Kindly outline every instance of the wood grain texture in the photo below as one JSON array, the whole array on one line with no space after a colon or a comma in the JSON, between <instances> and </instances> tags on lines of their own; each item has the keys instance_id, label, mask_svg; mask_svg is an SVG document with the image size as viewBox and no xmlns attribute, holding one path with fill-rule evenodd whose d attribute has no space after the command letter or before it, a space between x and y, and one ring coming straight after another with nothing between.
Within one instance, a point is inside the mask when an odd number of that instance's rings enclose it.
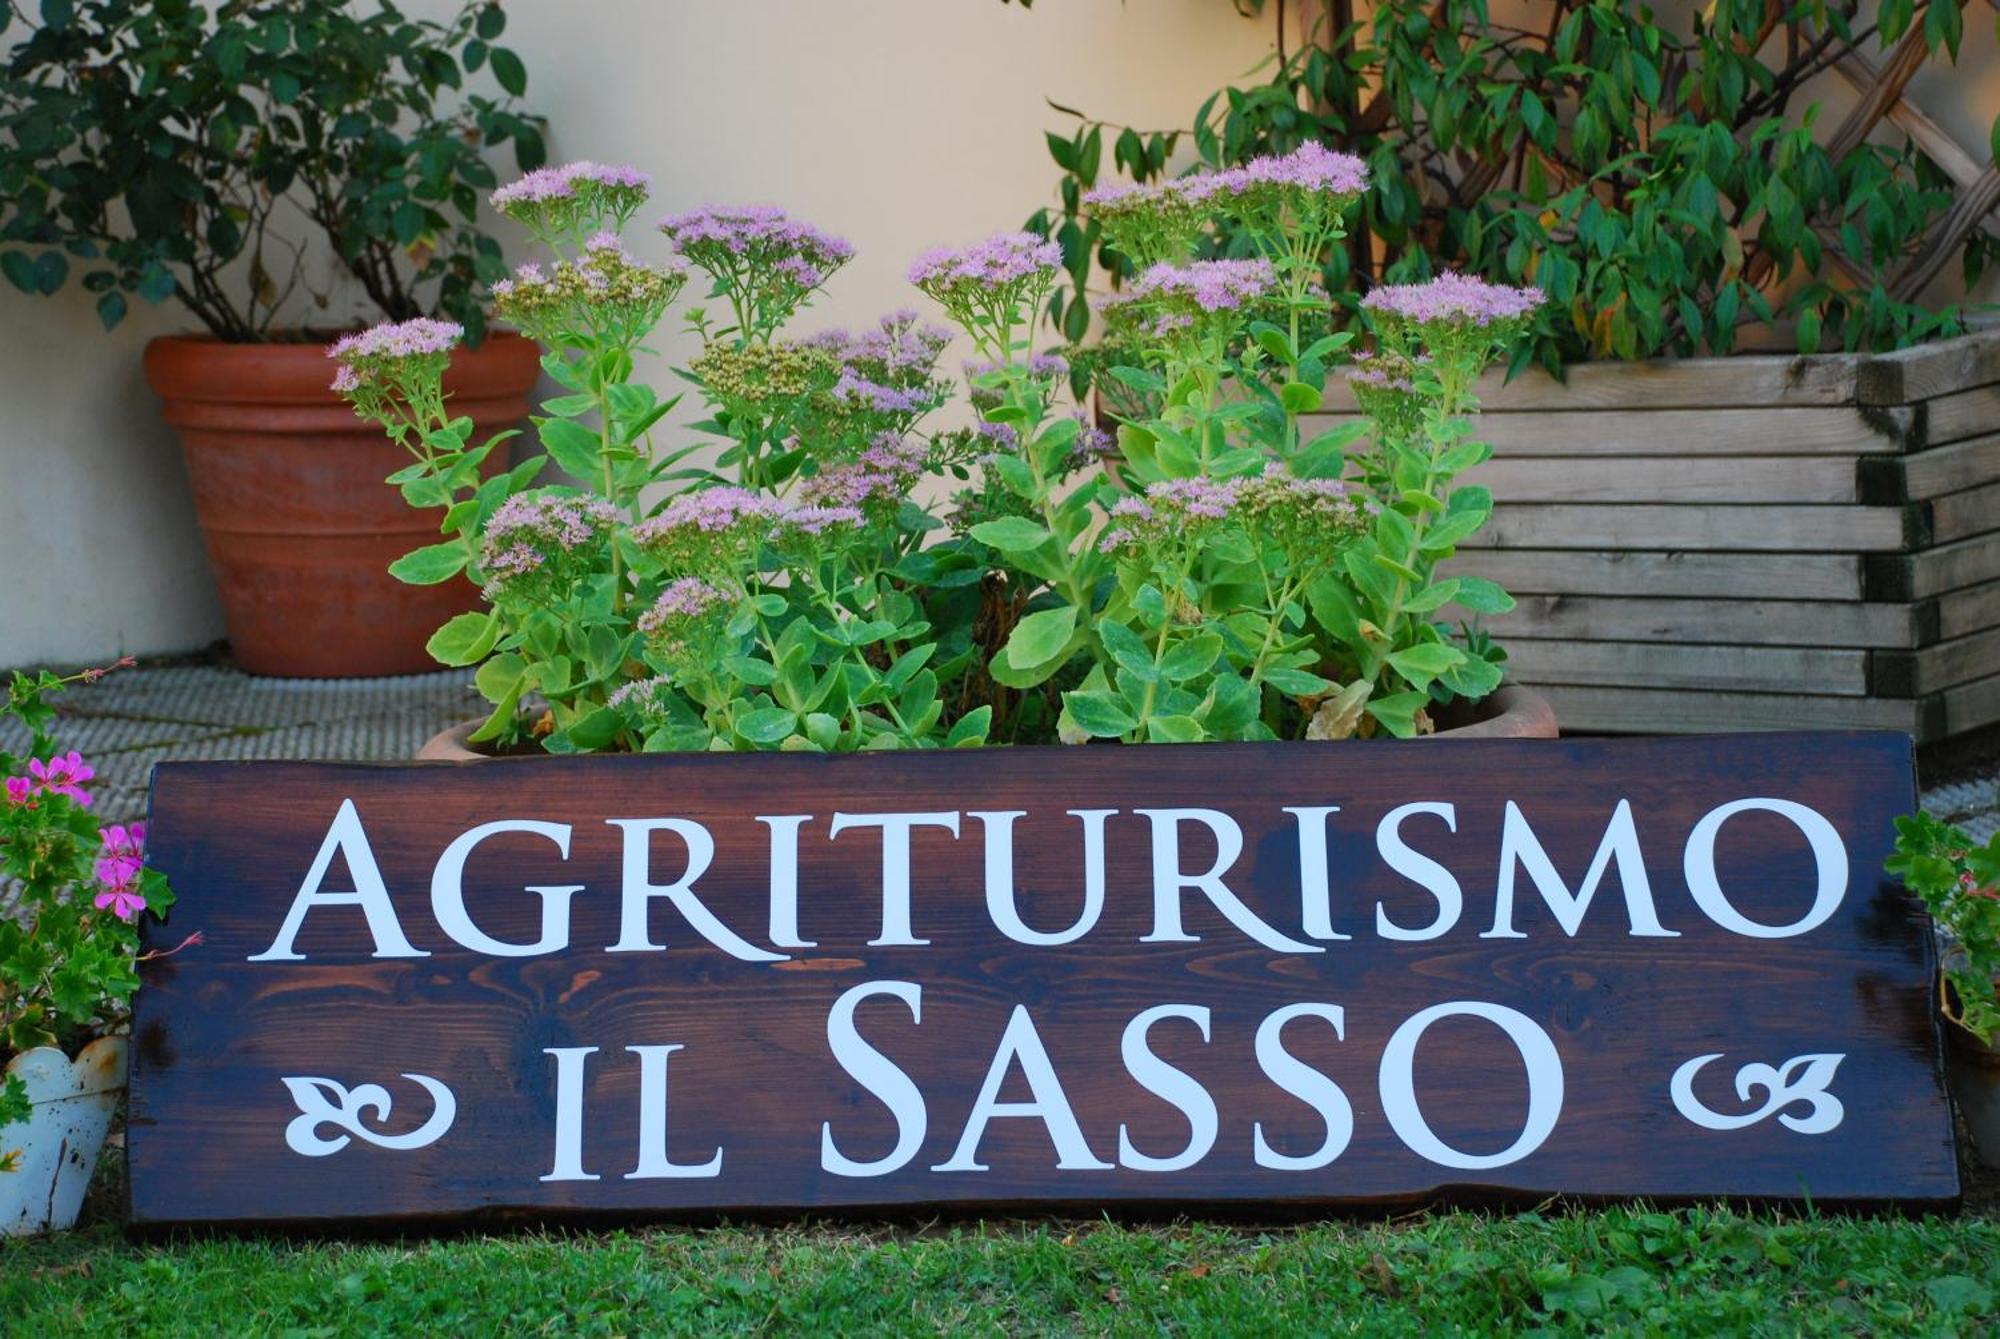
<instances>
[{"instance_id":1,"label":"wood grain texture","mask_svg":"<svg viewBox=\"0 0 2000 1339\"><path fill-rule=\"evenodd\" d=\"M1819 407L1648 409L1622 406L1512 409L1484 404L1475 436L1492 444L1500 458L1556 456L1706 458L1729 459L1744 456L1854 456L1897 452L1909 445L1912 411L1895 409L1863 412L1851 406ZM1304 430L1308 435L1359 416L1351 412L1310 416Z\"/></svg>"},{"instance_id":2,"label":"wood grain texture","mask_svg":"<svg viewBox=\"0 0 2000 1339\"><path fill-rule=\"evenodd\" d=\"M999 750L847 756L691 755L434 766L166 763L155 771L149 847L180 897L168 924L146 928L156 947L199 928L204 943L146 964L136 1007L128 1153L135 1224L441 1220L510 1211L565 1215L864 1208L1185 1206L1202 1212L1497 1196L1812 1197L1816 1203L1948 1205L1959 1193L1930 992L1933 963L1927 923L1879 868L1914 790L1908 739L1868 734L1626 741L1491 741ZM1377 1071L1386 1037L1420 1010L1458 999L1517 1009L1550 1037L1565 1074L1559 1121L1543 1146L1507 1166L1465 1171L1424 1160L1390 1128ZM1040 1119L996 1118L978 1151L987 1173L943 1172L1013 1008L1027 1009L1096 1159L1117 1160L1120 1134L1159 1157L1183 1147L1189 1124L1120 1065L1120 1033L1138 1011L1169 1002L1212 1009L1209 1041L1183 1020L1153 1029L1152 1048L1211 1092L1221 1114L1215 1149L1185 1171L1060 1170ZM1830 920L1794 940L1727 933L1697 909L1682 875L1685 839L1703 813L1748 795L1808 803L1840 832L1852 878ZM815 944L777 965L738 961L700 938L678 911L655 899L648 923L661 952L606 952L619 933L620 818L675 817L704 824L717 850L695 889L709 912L758 945L768 943L769 830L756 815L801 814L799 930ZM1246 909L1283 932L1302 933L1299 835L1283 805L1340 806L1329 823L1332 930L1323 953L1274 952L1232 927L1201 894L1183 896L1189 942L1142 942L1156 927L1147 807L1222 808L1242 826L1244 851L1225 876ZM883 842L873 831L827 837L833 813L1023 810L1013 848L1022 919L1053 931L1077 916L1083 843L1071 809L1107 809L1104 912L1087 936L1056 948L1003 938L986 910L979 821L911 838L914 946L873 946L882 926ZM1517 802L1564 879L1581 879L1619 798L1631 801L1658 917L1678 938L1633 937L1616 871L1571 936L1522 876L1513 939L1489 938L1503 807ZM1492 1025L1459 1017L1431 1028L1416 1056L1414 1087L1435 1136L1466 1151L1497 1153L1518 1134L1528 1100L1521 1062ZM850 986L879 979L920 984L921 1022L893 999L862 1006L860 1031L921 1087L929 1120L918 1154L901 1170L861 1179L821 1170L822 1123L852 1158L881 1158L896 1140L890 1111L833 1061L827 1009ZM248 962L269 946L342 800L352 799L404 932L429 957L380 960L357 907L315 908L296 941L306 962ZM311 1159L287 1149L288 1075L385 1085L396 1106L378 1130L411 1131L429 1105L404 1074L435 1076L457 1093L456 1125L435 1144L401 1151L360 1143ZM1668 1079L1690 1057L1722 1053L1695 1090L1716 1111L1742 1111L1729 1079L1741 1065L1837 1051L1841 1124L1824 1134L1797 1134L1771 1119L1729 1131L1700 1128L1675 1110ZM577 885L567 948L538 957L495 958L454 945L431 910L431 874L442 845L480 822L527 818L572 825L567 859L542 835L491 837L466 865L466 903L479 928L503 942L535 940L541 904L525 885ZM1291 1173L1253 1164L1252 1124L1292 1155L1317 1148L1323 1128L1311 1108L1277 1088L1251 1058L1259 1020L1294 1001L1343 1006L1345 1039L1306 1019L1284 1032L1287 1049L1337 1083L1353 1105L1353 1143L1325 1168ZM1732 818L1716 845L1722 887L1743 915L1776 925L1797 919L1812 900L1813 862L1797 829L1773 814ZM1376 912L1423 925L1438 903L1381 862L1373 833L1389 808L1419 800L1454 803L1456 824L1413 819L1403 835L1463 885L1465 916L1436 940L1398 943L1375 934ZM670 1044L667 1144L678 1162L725 1154L716 1179L632 1179L640 1118L635 1045ZM549 1182L555 1102L548 1047L598 1046L586 1072L582 1164L600 1180ZM649 855L659 882L680 876L686 850L662 834ZM1215 846L1190 827L1182 867L1208 870ZM1028 1096L1017 1069L999 1097ZM327 888L353 887L337 860Z\"/></svg>"},{"instance_id":3,"label":"wood grain texture","mask_svg":"<svg viewBox=\"0 0 2000 1339\"><path fill-rule=\"evenodd\" d=\"M1721 358L1667 359L1631 363L1607 362L1570 365L1560 383L1538 368L1526 371L1509 383L1498 367L1483 375L1475 389L1483 407L1491 411L1546 410L1631 410L1741 408L1764 410L1774 407L1854 405L1857 370L1870 355L1836 353L1816 355L1745 355ZM1325 407L1332 412L1349 412L1357 408L1344 380L1329 378Z\"/></svg>"},{"instance_id":4,"label":"wood grain texture","mask_svg":"<svg viewBox=\"0 0 2000 1339\"><path fill-rule=\"evenodd\" d=\"M2000 530L1908 554L1873 554L1863 557L1865 598L1886 601L1920 599L2000 579Z\"/></svg>"},{"instance_id":5,"label":"wood grain texture","mask_svg":"<svg viewBox=\"0 0 2000 1339\"><path fill-rule=\"evenodd\" d=\"M1667 643L1817 646L1822 647L1918 647L1926 628L1921 605L1848 602L1570 596L1521 594L1511 612L1486 616L1482 621L1498 638L1536 637L1586 641L1650 641Z\"/></svg>"},{"instance_id":6,"label":"wood grain texture","mask_svg":"<svg viewBox=\"0 0 2000 1339\"><path fill-rule=\"evenodd\" d=\"M1748 505L1542 504L1519 503L1496 509L1489 523L1462 546L1469 548L1629 548L1854 553L1903 551L1922 535L1909 510L1893 507Z\"/></svg>"},{"instance_id":7,"label":"wood grain texture","mask_svg":"<svg viewBox=\"0 0 2000 1339\"><path fill-rule=\"evenodd\" d=\"M1807 695L1798 693L1715 692L1677 688L1672 689L1539 685L1535 688L1551 702L1564 729L1619 734L1745 732L1800 730L1885 729L1903 732L1924 743L1941 733L1943 716L1935 701Z\"/></svg>"},{"instance_id":8,"label":"wood grain texture","mask_svg":"<svg viewBox=\"0 0 2000 1339\"><path fill-rule=\"evenodd\" d=\"M1814 601L1862 599L1862 557L1848 554L1763 554L1633 550L1463 549L1449 562L1445 573L1485 576L1513 593L1670 597L1763 598Z\"/></svg>"},{"instance_id":9,"label":"wood grain texture","mask_svg":"<svg viewBox=\"0 0 2000 1339\"><path fill-rule=\"evenodd\" d=\"M1869 651L1807 647L1678 644L1661 642L1549 640L1509 636L1506 642L1508 676L1527 685L1557 684L1650 687L1859 696L1869 692Z\"/></svg>"},{"instance_id":10,"label":"wood grain texture","mask_svg":"<svg viewBox=\"0 0 2000 1339\"><path fill-rule=\"evenodd\" d=\"M1938 446L2000 430L2000 385L1987 385L1945 394L1924 402L1917 407L1919 443L1926 446Z\"/></svg>"},{"instance_id":11,"label":"wood grain texture","mask_svg":"<svg viewBox=\"0 0 2000 1339\"><path fill-rule=\"evenodd\" d=\"M1752 503L1854 503L1862 500L1856 457L1837 456L1621 457L1498 456L1465 474L1466 481L1487 486L1497 502ZM1875 496L1869 502L1902 502L1904 497Z\"/></svg>"},{"instance_id":12,"label":"wood grain texture","mask_svg":"<svg viewBox=\"0 0 2000 1339\"><path fill-rule=\"evenodd\" d=\"M1919 697L2000 672L2000 626L1934 644L1917 650L1874 651L1868 677L1870 691L1888 697Z\"/></svg>"}]
</instances>

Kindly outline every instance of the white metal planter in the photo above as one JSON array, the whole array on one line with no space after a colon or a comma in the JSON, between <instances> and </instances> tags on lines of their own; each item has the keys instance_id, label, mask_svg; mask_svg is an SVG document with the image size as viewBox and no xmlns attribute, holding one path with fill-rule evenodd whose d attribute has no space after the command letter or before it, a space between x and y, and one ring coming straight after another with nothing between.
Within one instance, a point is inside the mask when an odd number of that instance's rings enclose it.
<instances>
[{"instance_id":1,"label":"white metal planter","mask_svg":"<svg viewBox=\"0 0 2000 1339\"><path fill-rule=\"evenodd\" d=\"M5 1073L24 1079L33 1111L27 1123L0 1127L0 1156L18 1150L21 1162L16 1172L0 1172L0 1237L66 1229L75 1224L126 1077L127 1043L124 1037L105 1037L88 1044L73 1061L56 1048L40 1047L21 1053L6 1065Z\"/></svg>"}]
</instances>

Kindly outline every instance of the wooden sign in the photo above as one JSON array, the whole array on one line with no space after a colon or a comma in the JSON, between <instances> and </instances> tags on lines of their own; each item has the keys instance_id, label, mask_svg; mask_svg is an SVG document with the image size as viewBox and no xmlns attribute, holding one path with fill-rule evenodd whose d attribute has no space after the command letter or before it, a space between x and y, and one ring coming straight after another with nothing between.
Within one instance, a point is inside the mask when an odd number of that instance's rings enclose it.
<instances>
[{"instance_id":1,"label":"wooden sign","mask_svg":"<svg viewBox=\"0 0 2000 1339\"><path fill-rule=\"evenodd\" d=\"M138 1224L456 1217L503 1209L558 1214L976 1206L1088 1211L1124 1203L1244 1212L1462 1197L1744 1197L1935 1206L1959 1194L1931 997L1934 958L1926 920L1881 871L1896 814L1915 805L1908 739L1880 733L1609 741L1463 741L549 759L464 766L168 763L155 771L150 850L180 896L156 947L200 930L203 943L145 964L134 1029L129 1148L132 1217Z\"/></svg>"}]
</instances>

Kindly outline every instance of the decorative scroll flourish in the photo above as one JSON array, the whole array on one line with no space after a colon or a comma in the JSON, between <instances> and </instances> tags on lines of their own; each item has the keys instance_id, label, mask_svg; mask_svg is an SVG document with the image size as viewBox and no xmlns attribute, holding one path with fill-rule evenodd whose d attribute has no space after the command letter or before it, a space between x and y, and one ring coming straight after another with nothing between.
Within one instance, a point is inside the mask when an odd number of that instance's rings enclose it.
<instances>
[{"instance_id":1,"label":"decorative scroll flourish","mask_svg":"<svg viewBox=\"0 0 2000 1339\"><path fill-rule=\"evenodd\" d=\"M455 1120L457 1101L446 1084L422 1074L406 1073L400 1076L423 1087L433 1099L434 1113L419 1128L396 1136L369 1130L362 1123L363 1113L371 1113L376 1124L386 1124L393 1101L383 1085L368 1083L349 1089L340 1083L324 1077L299 1076L282 1079L302 1113L287 1125L286 1145L301 1156L320 1157L338 1152L350 1143L350 1135L386 1149L407 1150L425 1147L445 1135ZM320 1125L333 1124L349 1133L329 1138L318 1134Z\"/></svg>"},{"instance_id":2,"label":"decorative scroll flourish","mask_svg":"<svg viewBox=\"0 0 2000 1339\"><path fill-rule=\"evenodd\" d=\"M1752 1089L1763 1089L1767 1095L1761 1107L1737 1115L1725 1115L1708 1108L1693 1094L1693 1077L1705 1065L1722 1057L1722 1053L1711 1053L1688 1060L1675 1071L1670 1084L1671 1098L1681 1114L1694 1124L1711 1130L1733 1130L1748 1127L1776 1114L1780 1123L1799 1134L1826 1134L1839 1126L1845 1115L1841 1101L1827 1090L1845 1053L1817 1053L1795 1056L1777 1067L1754 1061L1737 1070L1735 1086L1738 1097L1746 1104L1752 1100ZM1806 1115L1787 1114L1786 1108L1805 1102L1812 1108Z\"/></svg>"}]
</instances>

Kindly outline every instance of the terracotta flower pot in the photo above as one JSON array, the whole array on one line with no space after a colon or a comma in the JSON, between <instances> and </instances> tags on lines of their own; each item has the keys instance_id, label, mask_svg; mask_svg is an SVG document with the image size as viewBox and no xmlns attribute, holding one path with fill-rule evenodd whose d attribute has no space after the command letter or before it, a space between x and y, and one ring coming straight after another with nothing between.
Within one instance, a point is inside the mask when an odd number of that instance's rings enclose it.
<instances>
[{"instance_id":1,"label":"terracotta flower pot","mask_svg":"<svg viewBox=\"0 0 2000 1339\"><path fill-rule=\"evenodd\" d=\"M1428 739L1514 738L1558 739L1558 724L1551 706L1538 694L1516 685L1504 685L1473 707L1470 721L1440 729ZM449 762L475 762L492 760L493 755L478 752L466 740L484 722L470 719L432 736L414 756L420 761Z\"/></svg>"},{"instance_id":2,"label":"terracotta flower pot","mask_svg":"<svg viewBox=\"0 0 2000 1339\"><path fill-rule=\"evenodd\" d=\"M248 672L288 677L348 677L418 672L437 668L423 646L440 624L474 605L477 592L463 579L428 587L404 585L388 574L387 565L411 549L439 541L440 512L411 510L384 478L409 463L409 456L329 390L333 368L319 343L232 345L208 337L170 336L152 340L143 356L147 380L164 401L164 418L180 435L206 548L216 577L235 658ZM497 334L455 356L445 383L453 409L474 419L477 440L523 421L540 360L537 346L516 334Z\"/></svg>"}]
</instances>

